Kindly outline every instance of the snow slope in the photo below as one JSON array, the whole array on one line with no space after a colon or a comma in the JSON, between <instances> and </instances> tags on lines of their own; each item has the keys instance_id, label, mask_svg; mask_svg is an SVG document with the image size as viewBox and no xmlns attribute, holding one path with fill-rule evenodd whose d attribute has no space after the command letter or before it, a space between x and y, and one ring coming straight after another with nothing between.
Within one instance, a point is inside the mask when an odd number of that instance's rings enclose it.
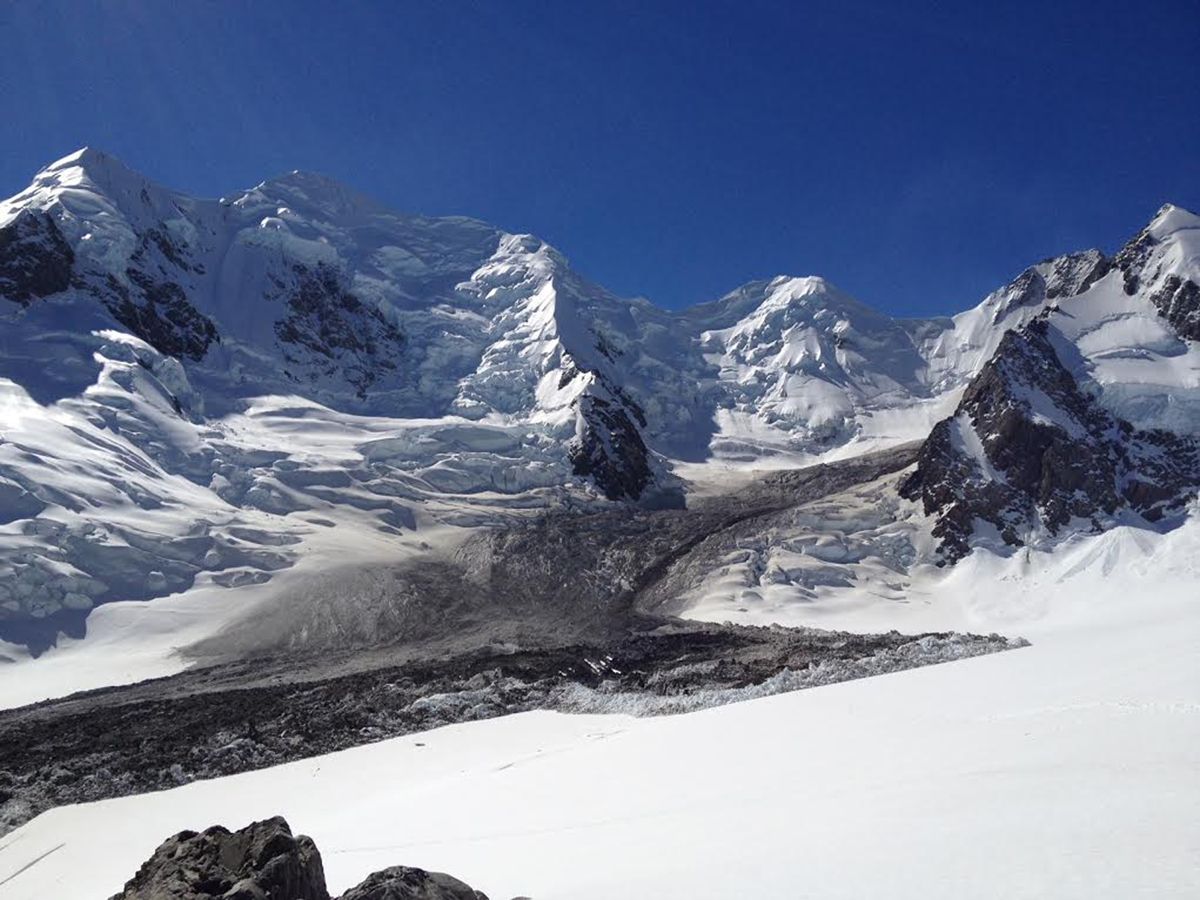
<instances>
[{"instance_id":1,"label":"snow slope","mask_svg":"<svg viewBox=\"0 0 1200 900\"><path fill-rule=\"evenodd\" d=\"M1200 305L1194 297L1189 311L1194 323L1189 329L1181 303L1175 307L1180 316L1173 323L1167 307L1169 292L1200 281L1200 217L1168 204L1123 253L1138 259L1117 259L1125 267L1113 272L1085 292L1061 302L1049 322L1061 337L1055 348L1067 366L1104 408L1141 429L1160 428L1182 434L1200 433Z\"/></svg>"},{"instance_id":2,"label":"snow slope","mask_svg":"<svg viewBox=\"0 0 1200 900\"><path fill-rule=\"evenodd\" d=\"M345 888L371 871L397 862L452 872L493 897L600 898L643 895L666 898L933 897L1184 898L1200 893L1200 837L1194 813L1200 801L1200 625L1193 586L1200 575L1200 523L1195 519L1167 536L1121 529L1081 540L1067 553L1003 559L982 553L927 587L931 622L1002 622L1033 639L1030 648L672 717L646 719L535 713L452 727L166 792L49 811L8 837L0 849L0 878L6 898L89 898L115 892L168 833L220 822L234 826L278 812L317 840L333 890Z\"/></svg>"}]
</instances>

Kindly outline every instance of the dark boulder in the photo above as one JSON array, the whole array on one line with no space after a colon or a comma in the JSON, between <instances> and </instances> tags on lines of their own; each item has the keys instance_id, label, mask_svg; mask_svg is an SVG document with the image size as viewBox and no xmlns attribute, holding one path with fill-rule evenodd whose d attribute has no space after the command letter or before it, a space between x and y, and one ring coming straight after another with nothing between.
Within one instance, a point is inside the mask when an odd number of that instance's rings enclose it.
<instances>
[{"instance_id":1,"label":"dark boulder","mask_svg":"<svg viewBox=\"0 0 1200 900\"><path fill-rule=\"evenodd\" d=\"M113 900L199 900L218 897L230 900L329 900L320 854L312 840L305 836L294 837L287 822L281 817L274 817L232 832L222 826L213 826L200 833L184 831L166 840Z\"/></svg>"},{"instance_id":2,"label":"dark boulder","mask_svg":"<svg viewBox=\"0 0 1200 900\"><path fill-rule=\"evenodd\" d=\"M163 842L114 900L313 900L331 900L326 886L321 856L314 842L307 836L294 836L285 818L277 816L232 832L221 826L213 826L200 833L184 831ZM451 876L415 868L397 866L376 872L341 896L340 900L487 900L486 896Z\"/></svg>"},{"instance_id":3,"label":"dark boulder","mask_svg":"<svg viewBox=\"0 0 1200 900\"><path fill-rule=\"evenodd\" d=\"M372 874L360 884L340 896L339 900L487 900L486 895L473 889L463 882L446 874L429 872L418 868L395 866Z\"/></svg>"}]
</instances>

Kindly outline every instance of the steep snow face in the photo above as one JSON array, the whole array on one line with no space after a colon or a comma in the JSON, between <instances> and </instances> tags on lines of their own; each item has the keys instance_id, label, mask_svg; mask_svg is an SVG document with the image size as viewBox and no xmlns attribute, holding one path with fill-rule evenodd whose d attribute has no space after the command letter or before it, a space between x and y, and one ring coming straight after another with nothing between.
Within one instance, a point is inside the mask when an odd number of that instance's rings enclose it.
<instances>
[{"instance_id":1,"label":"steep snow face","mask_svg":"<svg viewBox=\"0 0 1200 900\"><path fill-rule=\"evenodd\" d=\"M716 370L720 390L718 419L724 426L713 450L719 454L760 453L753 441L739 440L739 435L773 434L778 448L819 452L847 441L859 432L861 414L872 409L911 404L928 396L923 379L925 364L905 326L854 301L821 278L780 278L747 286L715 303L692 311L687 318L700 328L699 347Z\"/></svg>"},{"instance_id":2,"label":"steep snow face","mask_svg":"<svg viewBox=\"0 0 1200 900\"><path fill-rule=\"evenodd\" d=\"M507 235L491 258L457 288L475 300L477 307L490 314L485 346L475 370L461 379L451 409L466 417L480 419L492 414L557 424L573 419L573 408L591 380L614 377L613 364L588 315L589 288L571 272L564 259L552 248L530 235ZM594 376L576 379L576 373Z\"/></svg>"},{"instance_id":3,"label":"steep snow face","mask_svg":"<svg viewBox=\"0 0 1200 900\"><path fill-rule=\"evenodd\" d=\"M1061 303L1049 322L1058 336L1055 345L1062 361L1106 410L1142 429L1162 428L1182 435L1194 435L1200 427L1200 218L1170 204L1113 259L1114 271L1084 294Z\"/></svg>"},{"instance_id":4,"label":"steep snow face","mask_svg":"<svg viewBox=\"0 0 1200 900\"><path fill-rule=\"evenodd\" d=\"M489 342L475 371L462 379L452 407L456 413L474 419L520 420L563 434L570 431L565 443L574 474L590 478L609 499L640 498L649 493L666 495L675 486L664 465L647 447L642 433L648 424L644 411L622 386L621 350L605 338L604 320L623 303L575 274L554 249L529 235L510 235L502 239L494 256L457 289L475 297L480 309L497 309L486 335Z\"/></svg>"},{"instance_id":5,"label":"steep snow face","mask_svg":"<svg viewBox=\"0 0 1200 900\"><path fill-rule=\"evenodd\" d=\"M351 392L332 381L319 391L308 373L287 368L290 383L278 392L299 391L331 406L372 414L430 417L447 414L459 380L477 365L485 343L486 320L456 287L491 257L502 237L501 231L464 218L438 219L398 215L326 178L298 172L259 185L226 204L230 242L219 264L213 299L218 318L235 338L256 347L277 345L292 365L321 371L349 356L355 371Z\"/></svg>"},{"instance_id":6,"label":"steep snow face","mask_svg":"<svg viewBox=\"0 0 1200 900\"><path fill-rule=\"evenodd\" d=\"M988 295L978 306L957 315L948 323L927 323L920 330L918 338L922 356L928 361L927 382L930 392L942 393L961 389L995 352L1006 332L1021 327L1042 313L1049 304L1083 292L1108 271L1109 262L1100 251L1090 250L1046 260L1027 269L1010 283Z\"/></svg>"}]
</instances>

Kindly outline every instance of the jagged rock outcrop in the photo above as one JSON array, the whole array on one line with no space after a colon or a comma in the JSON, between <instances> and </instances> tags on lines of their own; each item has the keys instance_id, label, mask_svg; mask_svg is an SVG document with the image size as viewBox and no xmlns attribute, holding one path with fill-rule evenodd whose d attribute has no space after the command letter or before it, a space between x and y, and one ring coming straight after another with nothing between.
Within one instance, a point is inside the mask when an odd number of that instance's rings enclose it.
<instances>
[{"instance_id":1,"label":"jagged rock outcrop","mask_svg":"<svg viewBox=\"0 0 1200 900\"><path fill-rule=\"evenodd\" d=\"M1166 270L1170 261L1163 259L1163 242L1179 231L1197 231L1196 217L1168 203L1161 209L1153 222L1129 241L1113 259L1113 266L1121 271L1125 293L1132 296L1145 286L1152 285L1148 298L1159 312L1183 338L1200 341L1200 286L1186 274ZM1183 219L1175 229L1164 234L1163 223Z\"/></svg>"},{"instance_id":2,"label":"jagged rock outcrop","mask_svg":"<svg viewBox=\"0 0 1200 900\"><path fill-rule=\"evenodd\" d=\"M166 840L113 900L312 900L332 900L326 886L321 855L309 836L294 836L286 820L278 815L233 832L221 826L213 826L200 833L184 831ZM375 873L345 893L338 900L487 900L486 896L453 877L416 868L396 866Z\"/></svg>"},{"instance_id":3,"label":"jagged rock outcrop","mask_svg":"<svg viewBox=\"0 0 1200 900\"><path fill-rule=\"evenodd\" d=\"M144 228L137 237L137 246L130 255L122 277L110 271L81 274L80 284L100 298L120 323L164 355L195 361L202 360L213 343L219 341L218 329L212 319L199 311L188 296L189 292L180 282L204 273L204 266L192 260L192 248L181 239L170 235L165 226L153 225Z\"/></svg>"},{"instance_id":4,"label":"jagged rock outcrop","mask_svg":"<svg viewBox=\"0 0 1200 900\"><path fill-rule=\"evenodd\" d=\"M405 345L404 335L378 309L367 306L343 285L339 271L321 262L314 269L299 264L293 267L291 286L278 277L275 282L286 301L288 314L275 322L275 333L282 346L288 376L300 382L316 377L330 377L341 373L360 399L366 399L369 390L383 375L396 370L398 357Z\"/></svg>"},{"instance_id":5,"label":"jagged rock outcrop","mask_svg":"<svg viewBox=\"0 0 1200 900\"><path fill-rule=\"evenodd\" d=\"M977 544L993 546L1040 544L1069 530L1099 531L1121 522L1154 527L1182 512L1200 485L1200 399L1195 385L1200 359L1200 289L1196 284L1200 218L1169 204L1109 261L1094 253L1061 258L1054 266L1059 278L1053 292L1043 289L1044 273L1031 269L1020 278L1043 302L1035 317L1004 334L995 352L968 385L953 416L937 424L922 447L916 472L900 487L902 495L919 501L933 518L942 560L954 562Z\"/></svg>"},{"instance_id":6,"label":"jagged rock outcrop","mask_svg":"<svg viewBox=\"0 0 1200 900\"><path fill-rule=\"evenodd\" d=\"M311 838L293 835L285 819L278 816L246 826L234 833L218 825L199 833L184 831L164 841L138 872L112 900L206 900L211 897L232 900L329 900L321 857Z\"/></svg>"},{"instance_id":7,"label":"jagged rock outcrop","mask_svg":"<svg viewBox=\"0 0 1200 900\"><path fill-rule=\"evenodd\" d=\"M1172 274L1165 278L1161 287L1150 295L1150 300L1160 312L1181 336L1193 340L1200 341L1200 287L1194 281Z\"/></svg>"},{"instance_id":8,"label":"jagged rock outcrop","mask_svg":"<svg viewBox=\"0 0 1200 900\"><path fill-rule=\"evenodd\" d=\"M995 356L969 385L953 417L939 422L921 450L916 471L901 487L902 496L921 500L926 513L936 517L933 533L941 542L942 558L951 562L967 554L982 522L993 527L1004 544L1020 547L1039 534L1057 535L1070 522L1093 532L1112 524L1119 512L1126 509L1153 523L1182 508L1200 485L1200 443L1161 429L1140 430L1108 412L1084 392L1056 354L1045 318L1005 335Z\"/></svg>"},{"instance_id":9,"label":"jagged rock outcrop","mask_svg":"<svg viewBox=\"0 0 1200 900\"><path fill-rule=\"evenodd\" d=\"M360 884L341 895L340 900L487 900L486 895L473 889L462 881L443 873L430 872L417 868L394 866L372 874Z\"/></svg>"},{"instance_id":10,"label":"jagged rock outcrop","mask_svg":"<svg viewBox=\"0 0 1200 900\"><path fill-rule=\"evenodd\" d=\"M216 326L190 303L183 288L171 280L158 280L132 268L127 270L128 284L124 284L114 278L107 278L100 294L116 320L161 353L180 359L202 360L210 345L219 338Z\"/></svg>"},{"instance_id":11,"label":"jagged rock outcrop","mask_svg":"<svg viewBox=\"0 0 1200 900\"><path fill-rule=\"evenodd\" d=\"M593 380L576 401L578 416L576 436L567 449L575 475L592 479L609 500L640 499L655 477L655 466L640 429L647 423L640 407L613 384L596 373L589 372L574 376Z\"/></svg>"},{"instance_id":12,"label":"jagged rock outcrop","mask_svg":"<svg viewBox=\"0 0 1200 900\"><path fill-rule=\"evenodd\" d=\"M36 299L54 294L67 289L71 282L74 253L51 216L39 210L24 209L20 211L12 221L0 228L0 297L24 306Z\"/></svg>"},{"instance_id":13,"label":"jagged rock outcrop","mask_svg":"<svg viewBox=\"0 0 1200 900\"><path fill-rule=\"evenodd\" d=\"M1017 306L1039 307L1046 301L1075 295L1083 292L1108 271L1112 263L1099 251L1092 250L1084 252L1067 254L1059 257L1045 260L1027 269L1008 286L1008 303L997 311L993 319L997 323Z\"/></svg>"}]
</instances>

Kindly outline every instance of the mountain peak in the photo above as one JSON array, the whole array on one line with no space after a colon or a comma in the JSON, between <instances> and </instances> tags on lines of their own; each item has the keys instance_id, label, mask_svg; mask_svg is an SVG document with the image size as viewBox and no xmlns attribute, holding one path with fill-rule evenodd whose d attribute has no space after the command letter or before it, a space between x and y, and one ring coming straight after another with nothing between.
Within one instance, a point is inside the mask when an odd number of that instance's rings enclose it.
<instances>
[{"instance_id":1,"label":"mountain peak","mask_svg":"<svg viewBox=\"0 0 1200 900\"><path fill-rule=\"evenodd\" d=\"M90 229L93 234L115 234L125 226L117 224L125 219L141 221L163 217L183 196L154 182L105 151L85 146L53 162L39 170L25 189L0 203L0 223L7 222L23 208L46 210L57 207L70 211L68 231L86 221L90 224L77 234L67 235L72 241ZM98 215L102 208L108 212L105 216ZM97 241L95 247L105 242Z\"/></svg>"},{"instance_id":2,"label":"mountain peak","mask_svg":"<svg viewBox=\"0 0 1200 900\"><path fill-rule=\"evenodd\" d=\"M835 285L827 279L818 275L797 276L793 275L779 275L768 282L768 293L772 295L783 295L794 300L809 297L844 297L843 292Z\"/></svg>"},{"instance_id":3,"label":"mountain peak","mask_svg":"<svg viewBox=\"0 0 1200 900\"><path fill-rule=\"evenodd\" d=\"M277 186L298 189L305 189L317 192L349 192L350 188L343 183L332 177L312 170L294 169L286 173L263 181L262 186Z\"/></svg>"},{"instance_id":4,"label":"mountain peak","mask_svg":"<svg viewBox=\"0 0 1200 900\"><path fill-rule=\"evenodd\" d=\"M96 148L85 146L47 165L35 176L35 181L42 182L76 183L85 179L99 185L110 183L115 180L145 182L146 178L130 168L115 156Z\"/></svg>"},{"instance_id":5,"label":"mountain peak","mask_svg":"<svg viewBox=\"0 0 1200 900\"><path fill-rule=\"evenodd\" d=\"M126 216L160 215L177 201L181 195L153 181L109 153L90 146L86 146L51 163L38 172L27 189L9 201L44 208L60 202L75 210L76 216L88 217L94 210L95 198L99 197L121 209Z\"/></svg>"},{"instance_id":6,"label":"mountain peak","mask_svg":"<svg viewBox=\"0 0 1200 900\"><path fill-rule=\"evenodd\" d=\"M84 146L44 167L43 171L59 170L74 167L81 167L86 168L92 165L106 165L117 161L114 156L100 149L89 146Z\"/></svg>"},{"instance_id":7,"label":"mountain peak","mask_svg":"<svg viewBox=\"0 0 1200 900\"><path fill-rule=\"evenodd\" d=\"M779 274L769 281L769 287L773 290L786 285L793 293L800 294L820 293L835 290L834 286L821 276L815 275L800 276L787 274Z\"/></svg>"},{"instance_id":8,"label":"mountain peak","mask_svg":"<svg viewBox=\"0 0 1200 900\"><path fill-rule=\"evenodd\" d=\"M1162 206L1149 225L1148 229L1154 237L1160 240L1180 230L1200 228L1200 217L1186 209L1171 203L1167 203Z\"/></svg>"},{"instance_id":9,"label":"mountain peak","mask_svg":"<svg viewBox=\"0 0 1200 900\"><path fill-rule=\"evenodd\" d=\"M275 201L285 201L287 205L316 207L326 214L339 218L387 211L378 201L331 177L317 172L296 169L282 175L266 180L244 195L243 199L259 195Z\"/></svg>"},{"instance_id":10,"label":"mountain peak","mask_svg":"<svg viewBox=\"0 0 1200 900\"><path fill-rule=\"evenodd\" d=\"M857 316L878 319L887 318L884 314L849 295L825 278L817 275L799 276L780 275L766 283L762 301L759 308L763 312L786 309L796 305L812 309L840 310Z\"/></svg>"}]
</instances>

